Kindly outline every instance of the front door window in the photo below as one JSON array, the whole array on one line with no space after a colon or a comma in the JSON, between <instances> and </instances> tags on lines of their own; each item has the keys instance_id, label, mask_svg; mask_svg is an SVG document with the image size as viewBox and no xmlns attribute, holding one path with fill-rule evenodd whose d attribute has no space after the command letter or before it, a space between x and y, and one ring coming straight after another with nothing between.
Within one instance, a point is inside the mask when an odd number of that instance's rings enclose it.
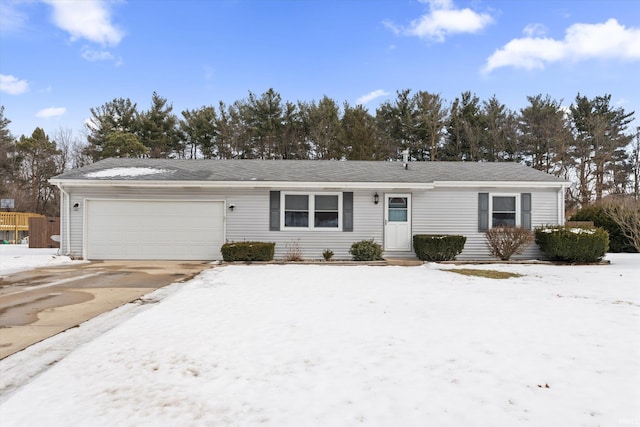
<instances>
[{"instance_id":1,"label":"front door window","mask_svg":"<svg viewBox=\"0 0 640 427\"><path fill-rule=\"evenodd\" d=\"M388 221L395 222L406 222L408 219L408 199L405 197L390 197L388 203Z\"/></svg>"}]
</instances>

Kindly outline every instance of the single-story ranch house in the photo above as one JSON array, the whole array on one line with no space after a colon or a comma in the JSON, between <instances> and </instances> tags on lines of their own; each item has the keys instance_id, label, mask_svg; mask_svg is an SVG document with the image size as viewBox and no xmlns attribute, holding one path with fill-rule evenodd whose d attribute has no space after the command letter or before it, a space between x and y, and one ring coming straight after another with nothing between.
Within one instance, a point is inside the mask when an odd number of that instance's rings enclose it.
<instances>
[{"instance_id":1,"label":"single-story ranch house","mask_svg":"<svg viewBox=\"0 0 640 427\"><path fill-rule=\"evenodd\" d=\"M383 246L385 257L413 257L412 236L416 234L455 234L467 236L467 242L458 259L475 260L491 258L485 243L484 230L497 225L510 225L531 228L542 225L564 223L564 193L568 182L534 169L515 163L335 161L288 160L194 160L110 158L50 179L61 191L61 252L82 259L221 260L220 248L223 243L235 241L267 241L276 243L276 258L284 258L292 245L298 245L305 259L321 259L323 250L332 249L336 259L348 259L351 243L372 238ZM541 255L534 243L520 258L535 258Z\"/></svg>"}]
</instances>

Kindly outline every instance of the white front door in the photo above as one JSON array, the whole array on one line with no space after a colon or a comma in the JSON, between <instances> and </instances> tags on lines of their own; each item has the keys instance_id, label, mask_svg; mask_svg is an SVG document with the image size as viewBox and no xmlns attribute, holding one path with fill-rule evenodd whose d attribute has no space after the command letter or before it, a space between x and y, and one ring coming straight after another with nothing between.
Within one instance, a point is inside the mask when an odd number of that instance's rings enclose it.
<instances>
[{"instance_id":1,"label":"white front door","mask_svg":"<svg viewBox=\"0 0 640 427\"><path fill-rule=\"evenodd\" d=\"M385 194L384 235L384 249L388 251L411 251L411 194Z\"/></svg>"}]
</instances>

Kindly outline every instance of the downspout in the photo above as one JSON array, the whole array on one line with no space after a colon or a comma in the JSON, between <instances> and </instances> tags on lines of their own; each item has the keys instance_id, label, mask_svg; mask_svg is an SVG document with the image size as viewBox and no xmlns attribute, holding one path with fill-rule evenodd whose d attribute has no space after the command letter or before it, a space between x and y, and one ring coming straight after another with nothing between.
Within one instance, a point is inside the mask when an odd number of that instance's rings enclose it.
<instances>
[{"instance_id":1,"label":"downspout","mask_svg":"<svg viewBox=\"0 0 640 427\"><path fill-rule=\"evenodd\" d=\"M558 193L558 224L560 225L564 225L565 223L565 200L566 186L563 184L560 189Z\"/></svg>"},{"instance_id":2,"label":"downspout","mask_svg":"<svg viewBox=\"0 0 640 427\"><path fill-rule=\"evenodd\" d=\"M66 253L64 253L65 256L69 256L71 251L70 250L70 195L65 191L60 183L56 183L56 185L64 196L64 201L65 201L61 207L63 210L63 205L66 212L65 217L65 233Z\"/></svg>"}]
</instances>

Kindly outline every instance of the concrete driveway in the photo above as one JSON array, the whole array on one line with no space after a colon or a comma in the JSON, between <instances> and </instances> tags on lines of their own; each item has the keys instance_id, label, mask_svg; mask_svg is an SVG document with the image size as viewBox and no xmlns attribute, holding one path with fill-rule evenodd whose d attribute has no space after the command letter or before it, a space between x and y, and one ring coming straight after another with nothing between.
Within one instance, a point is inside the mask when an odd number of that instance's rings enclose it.
<instances>
[{"instance_id":1,"label":"concrete driveway","mask_svg":"<svg viewBox=\"0 0 640 427\"><path fill-rule=\"evenodd\" d=\"M36 269L13 274L0 279L0 360L33 344L66 330L94 317L123 305L157 289L176 282L185 282L211 266L209 262L189 261L101 261L95 262Z\"/></svg>"}]
</instances>

